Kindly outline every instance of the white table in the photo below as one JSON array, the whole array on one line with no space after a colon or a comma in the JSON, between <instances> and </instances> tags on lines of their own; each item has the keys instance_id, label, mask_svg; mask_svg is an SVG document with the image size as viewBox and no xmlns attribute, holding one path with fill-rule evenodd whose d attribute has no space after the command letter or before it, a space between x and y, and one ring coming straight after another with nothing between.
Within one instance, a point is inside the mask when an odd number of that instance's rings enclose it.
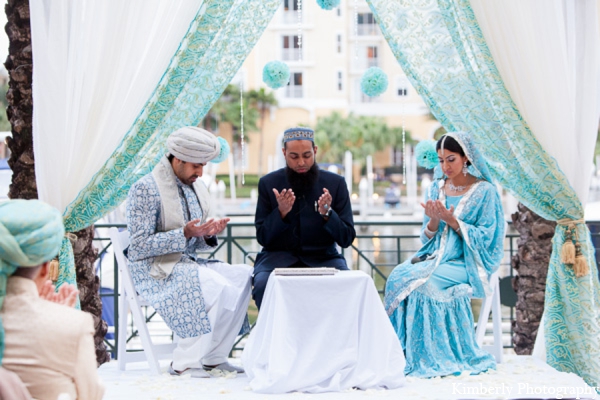
<instances>
[{"instance_id":1,"label":"white table","mask_svg":"<svg viewBox=\"0 0 600 400\"><path fill-rule=\"evenodd\" d=\"M341 271L334 276L279 276L272 274L267 285L257 323L249 337L242 356L243 364L253 390L261 393L283 393L294 391L317 393L331 391L340 391L354 387L362 389L375 388L396 388L403 385L405 361L401 346L385 311L372 279L362 271Z\"/></svg>"}]
</instances>

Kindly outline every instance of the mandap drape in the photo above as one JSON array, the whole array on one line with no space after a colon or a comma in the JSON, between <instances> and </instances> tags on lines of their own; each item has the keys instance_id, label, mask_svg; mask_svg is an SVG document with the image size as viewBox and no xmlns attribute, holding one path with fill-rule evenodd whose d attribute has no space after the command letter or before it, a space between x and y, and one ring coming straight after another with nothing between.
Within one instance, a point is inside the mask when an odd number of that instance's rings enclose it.
<instances>
[{"instance_id":1,"label":"mandap drape","mask_svg":"<svg viewBox=\"0 0 600 400\"><path fill-rule=\"evenodd\" d=\"M582 252L590 268L588 275L577 277L571 267L560 261L560 249L565 239L566 225L557 226L549 268L545 304L547 362L557 369L576 373L594 387L600 380L600 287L593 249L587 226L581 222L591 173L591 164L600 104L598 100L599 64L598 12L595 0L513 1L500 2L457 0L368 0L390 47L413 85L446 130L468 130L487 160L495 179L527 206L547 219L558 220L575 227Z\"/></svg>"},{"instance_id":2,"label":"mandap drape","mask_svg":"<svg viewBox=\"0 0 600 400\"><path fill-rule=\"evenodd\" d=\"M51 0L31 0L34 117L33 132L39 198L64 211L65 230L74 232L89 226L124 200L131 184L150 171L164 153L163 143L169 133L182 126L198 124L221 94L250 52L279 5L279 0L252 1L234 0L186 0L175 2L156 0L96 0L55 2ZM75 283L75 272L70 242L65 238L60 257L61 265L58 286L64 282Z\"/></svg>"}]
</instances>

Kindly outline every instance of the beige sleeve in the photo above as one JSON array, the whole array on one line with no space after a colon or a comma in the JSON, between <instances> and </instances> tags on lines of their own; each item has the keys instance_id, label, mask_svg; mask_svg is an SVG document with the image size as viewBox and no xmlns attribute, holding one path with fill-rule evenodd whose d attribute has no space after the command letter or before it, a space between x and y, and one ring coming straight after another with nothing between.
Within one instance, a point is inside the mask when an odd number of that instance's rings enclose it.
<instances>
[{"instance_id":1,"label":"beige sleeve","mask_svg":"<svg viewBox=\"0 0 600 400\"><path fill-rule=\"evenodd\" d=\"M0 400L28 400L32 399L24 384L21 381L19 377L15 373L0 367Z\"/></svg>"},{"instance_id":2,"label":"beige sleeve","mask_svg":"<svg viewBox=\"0 0 600 400\"><path fill-rule=\"evenodd\" d=\"M85 329L79 340L78 351L77 364L75 368L75 382L77 393L77 398L81 400L91 400L102 399L104 392L104 387L99 378L97 371L97 366L93 336L93 330Z\"/></svg>"}]
</instances>

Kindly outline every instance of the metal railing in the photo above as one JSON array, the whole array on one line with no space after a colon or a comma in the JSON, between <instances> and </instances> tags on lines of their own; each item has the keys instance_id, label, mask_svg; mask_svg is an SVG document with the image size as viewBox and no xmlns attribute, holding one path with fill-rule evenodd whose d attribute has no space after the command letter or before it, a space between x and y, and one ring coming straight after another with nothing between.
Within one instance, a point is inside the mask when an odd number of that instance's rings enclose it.
<instances>
[{"instance_id":1,"label":"metal railing","mask_svg":"<svg viewBox=\"0 0 600 400\"><path fill-rule=\"evenodd\" d=\"M282 60L285 61L298 61L303 59L303 49L301 48L282 48Z\"/></svg>"},{"instance_id":2,"label":"metal railing","mask_svg":"<svg viewBox=\"0 0 600 400\"><path fill-rule=\"evenodd\" d=\"M383 295L387 277L394 267L404 261L420 248L421 244L419 237L421 223L409 222L354 222L358 237L348 249L343 249L342 253L348 262L349 268L363 270L371 275L380 294ZM216 258L232 264L243 263L252 264L261 247L257 242L253 223L230 222L219 240L219 245L210 252L201 254L205 258ZM103 299L111 297L113 301L114 313L114 341L105 340L111 353L117 354L118 315L119 281L117 264L114 259L113 271L114 275L112 280L114 287L114 293L100 293ZM519 236L510 229L505 239L505 255L500 266L500 279L512 279L513 271L510 262L518 247L516 241ZM101 233L103 229L112 227L125 228L125 224L97 224L94 241L102 243L98 258L102 260L111 247L110 239ZM505 322L510 321L510 331L511 343L507 347L512 347L512 323L514 319L514 304L506 299L501 290L501 300L503 304L503 313ZM600 224L596 224L595 228L590 224L593 243L600 242ZM146 317L149 322L156 314L153 310L147 312ZM239 338L233 350L241 350L239 343L244 338ZM136 332L133 328L128 341L135 336ZM600 248L596 245L596 254L600 256ZM251 306L250 310L255 315L257 310ZM395 234L394 231L403 231L403 234Z\"/></svg>"},{"instance_id":3,"label":"metal railing","mask_svg":"<svg viewBox=\"0 0 600 400\"><path fill-rule=\"evenodd\" d=\"M376 67L380 66L381 62L379 57L360 57L358 58L353 60L351 65L352 69L352 71L363 71L371 67Z\"/></svg>"},{"instance_id":4,"label":"metal railing","mask_svg":"<svg viewBox=\"0 0 600 400\"><path fill-rule=\"evenodd\" d=\"M375 23L359 23L357 26L357 35L360 36L378 36L380 33L379 25Z\"/></svg>"},{"instance_id":5,"label":"metal railing","mask_svg":"<svg viewBox=\"0 0 600 400\"><path fill-rule=\"evenodd\" d=\"M287 85L285 88L285 97L290 98L302 98L303 96L303 86L299 85Z\"/></svg>"}]
</instances>

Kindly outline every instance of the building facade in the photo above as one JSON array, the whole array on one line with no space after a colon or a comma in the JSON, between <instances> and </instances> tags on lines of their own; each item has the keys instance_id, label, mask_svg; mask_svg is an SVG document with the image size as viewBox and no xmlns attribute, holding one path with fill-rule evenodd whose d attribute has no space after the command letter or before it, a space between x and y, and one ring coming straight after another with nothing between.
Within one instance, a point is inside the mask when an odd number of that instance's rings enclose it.
<instances>
[{"instance_id":1,"label":"building facade","mask_svg":"<svg viewBox=\"0 0 600 400\"><path fill-rule=\"evenodd\" d=\"M380 30L372 12L364 0L341 0L340 6L330 11L321 9L315 0L281 0L281 5L255 47L245 62L232 83L243 81L244 90L264 88L271 91L262 81L263 66L269 61L278 60L285 62L291 70L290 83L285 87L274 90L279 105L271 109L263 127L264 137L263 160L259 163L259 147L261 141L257 133L247 132L250 141L245 150L244 168L247 173L265 173L282 165L281 146L281 136L285 129L300 124L315 127L318 117L326 116L336 111L344 115L351 114L383 117L389 126L404 126L414 138L431 138L440 124L429 117L428 109L411 85L397 62ZM380 67L388 76L389 83L387 91L378 97L370 98L360 91L360 79L364 72L371 66ZM374 167L382 167L393 165L398 162L397 149L391 148L374 156ZM241 162L240 150L234 144L234 158L238 169ZM231 132L224 126L219 133L231 140ZM228 166L222 166L218 173L224 173Z\"/></svg>"}]
</instances>

